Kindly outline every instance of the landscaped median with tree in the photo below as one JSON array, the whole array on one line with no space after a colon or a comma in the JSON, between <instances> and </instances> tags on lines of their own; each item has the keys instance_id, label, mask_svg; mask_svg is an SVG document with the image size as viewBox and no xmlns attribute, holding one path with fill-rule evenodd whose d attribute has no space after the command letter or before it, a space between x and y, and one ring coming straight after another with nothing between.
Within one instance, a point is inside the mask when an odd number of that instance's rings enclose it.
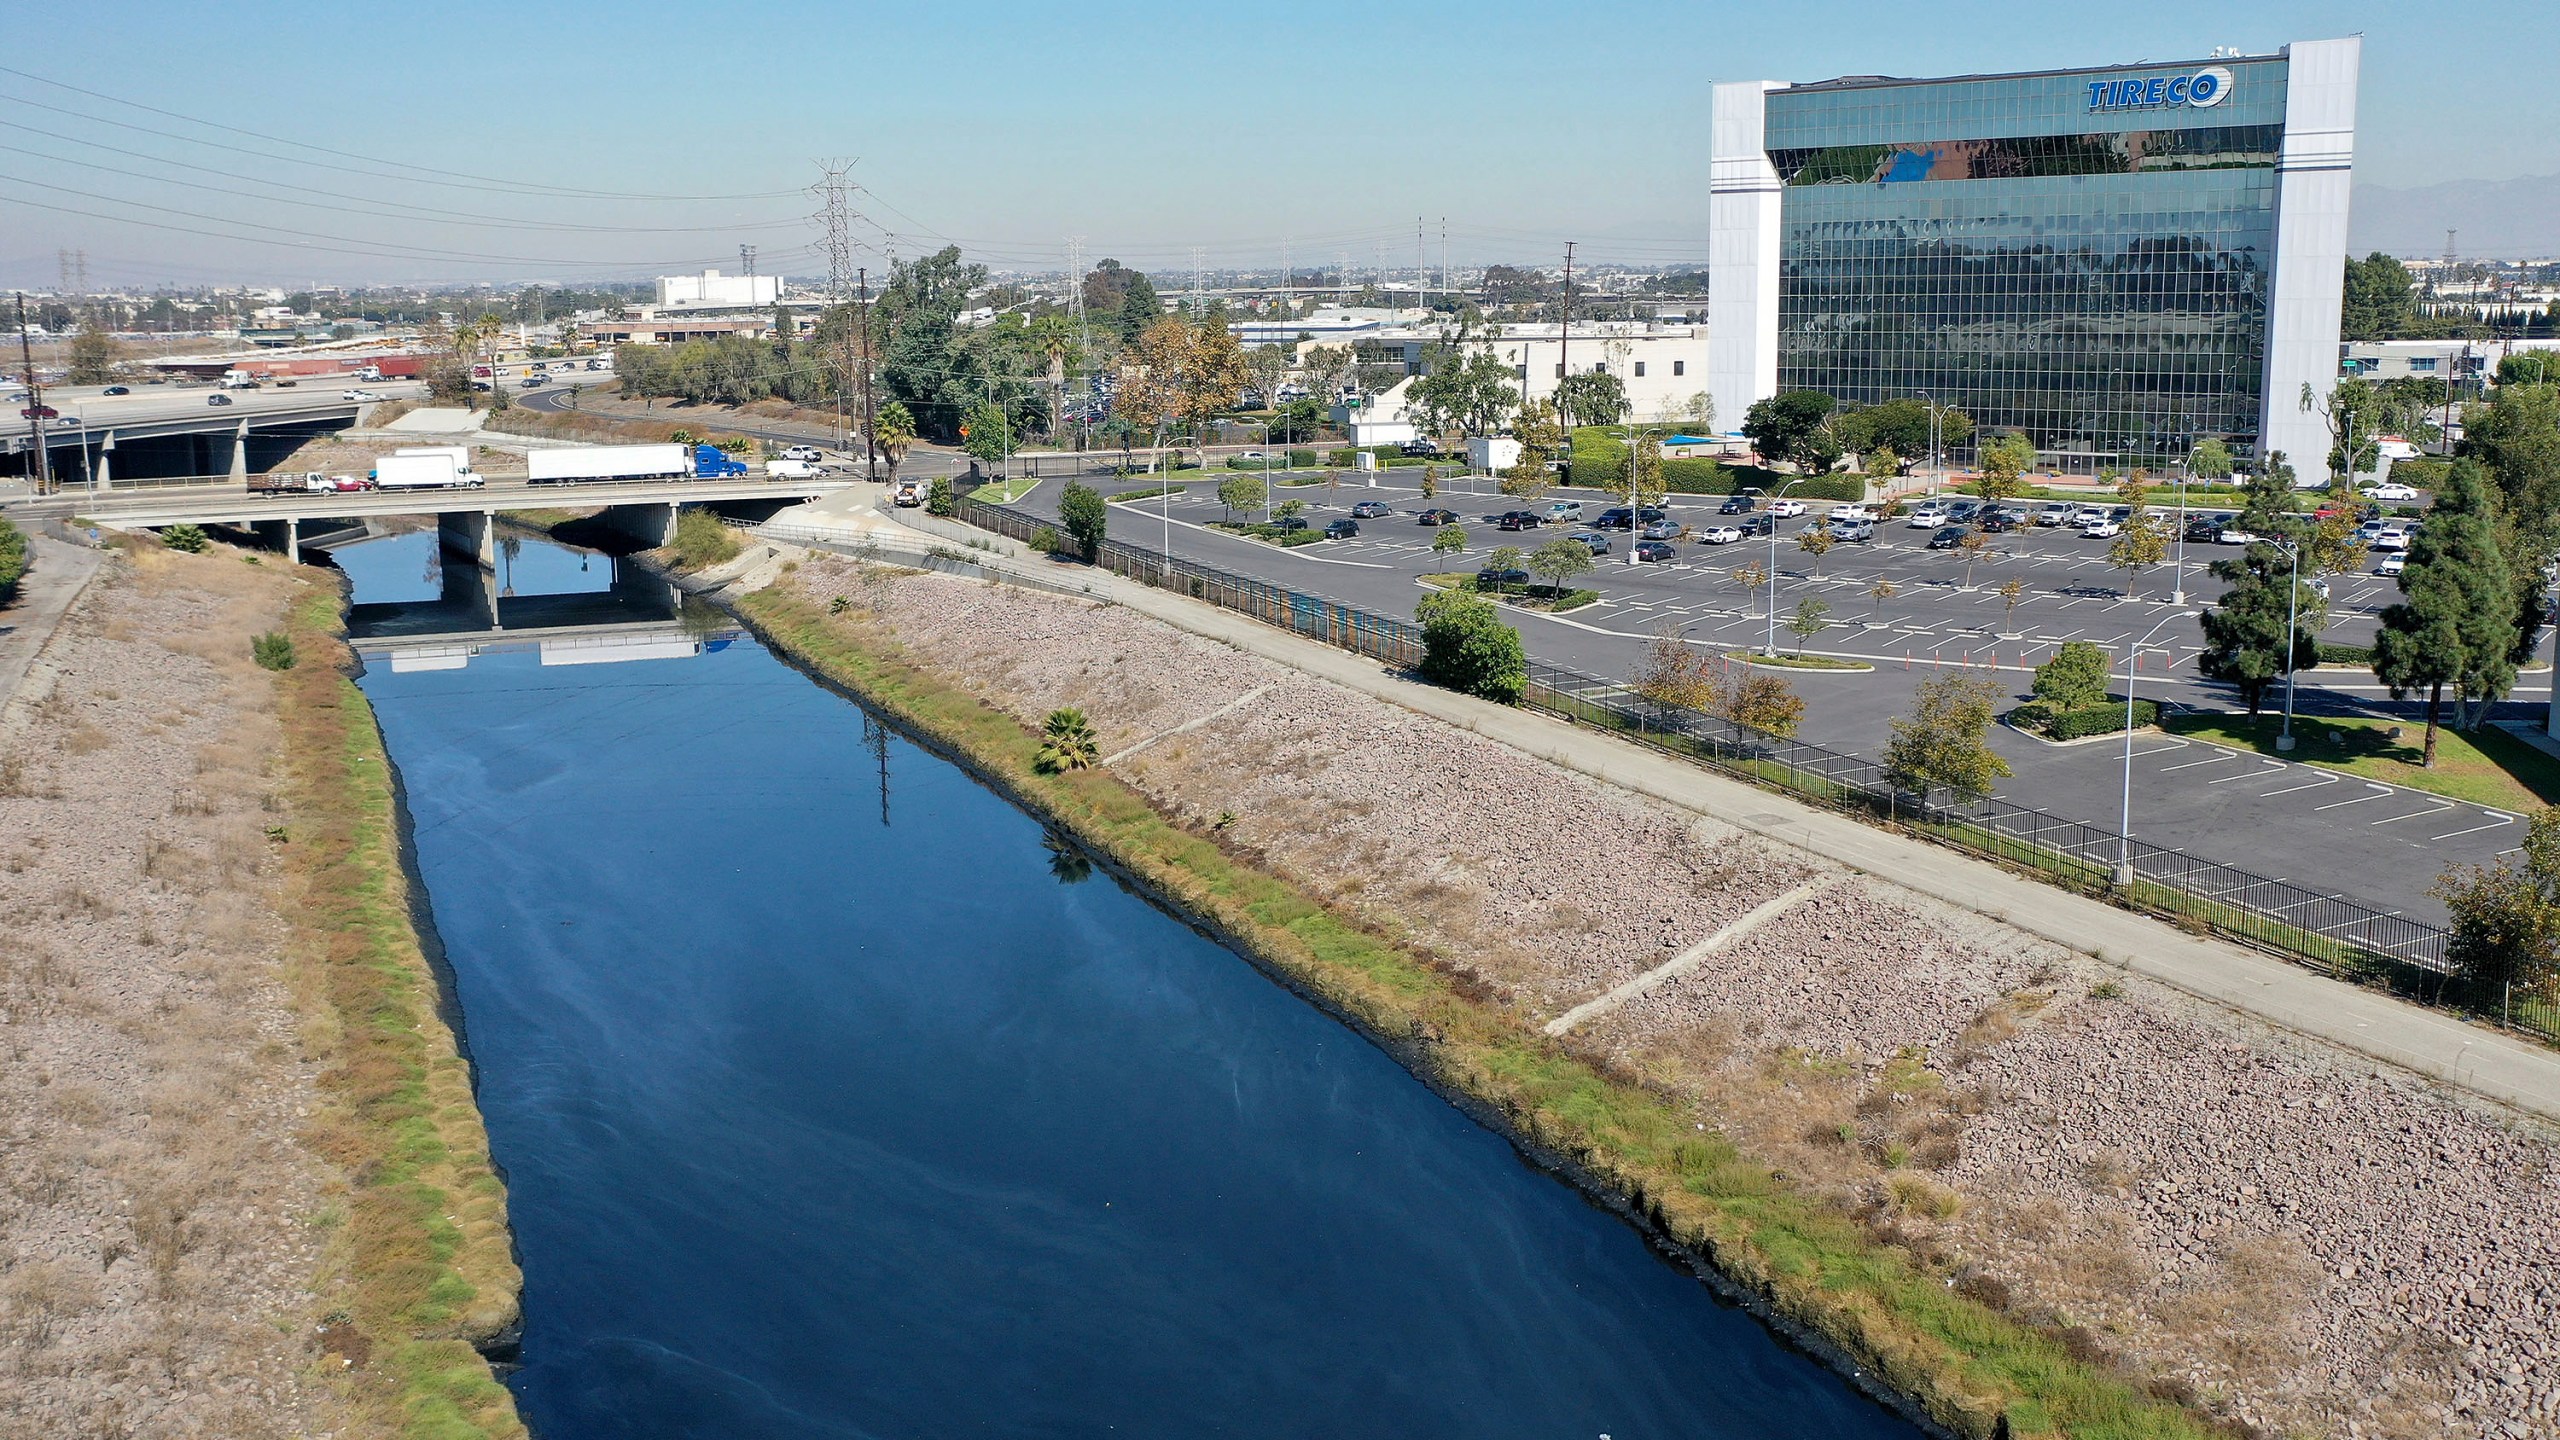
<instances>
[{"instance_id":1,"label":"landscaped median with tree","mask_svg":"<svg viewBox=\"0 0 2560 1440\"><path fill-rule=\"evenodd\" d=\"M2158 723L2159 707L2154 701L2136 700L2130 706L2107 695L2112 659L2102 647L2087 641L2069 641L2036 668L2033 686L2034 699L2009 711L2004 718L2008 724L2058 742L2123 732L2129 722L2138 729Z\"/></svg>"}]
</instances>

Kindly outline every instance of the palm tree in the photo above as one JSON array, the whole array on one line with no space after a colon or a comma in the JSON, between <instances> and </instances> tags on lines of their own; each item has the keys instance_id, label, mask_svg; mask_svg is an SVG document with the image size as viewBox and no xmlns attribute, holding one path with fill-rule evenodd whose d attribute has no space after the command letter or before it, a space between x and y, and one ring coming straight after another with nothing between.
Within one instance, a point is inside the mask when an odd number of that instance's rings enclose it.
<instances>
[{"instance_id":1,"label":"palm tree","mask_svg":"<svg viewBox=\"0 0 2560 1440\"><path fill-rule=\"evenodd\" d=\"M1077 708L1061 708L1050 712L1044 726L1044 743L1035 757L1035 768L1046 774L1088 768L1095 764L1098 753L1098 740L1086 716Z\"/></svg>"},{"instance_id":2,"label":"palm tree","mask_svg":"<svg viewBox=\"0 0 2560 1440\"><path fill-rule=\"evenodd\" d=\"M918 436L912 415L901 401L893 399L878 409L872 423L872 440L887 467L887 482L894 484L897 467Z\"/></svg>"},{"instance_id":3,"label":"palm tree","mask_svg":"<svg viewBox=\"0 0 2560 1440\"><path fill-rule=\"evenodd\" d=\"M1030 325L1029 332L1035 349L1046 361L1050 403L1049 437L1054 444L1062 426L1061 416L1067 359L1076 352L1076 328L1064 315L1042 316Z\"/></svg>"}]
</instances>

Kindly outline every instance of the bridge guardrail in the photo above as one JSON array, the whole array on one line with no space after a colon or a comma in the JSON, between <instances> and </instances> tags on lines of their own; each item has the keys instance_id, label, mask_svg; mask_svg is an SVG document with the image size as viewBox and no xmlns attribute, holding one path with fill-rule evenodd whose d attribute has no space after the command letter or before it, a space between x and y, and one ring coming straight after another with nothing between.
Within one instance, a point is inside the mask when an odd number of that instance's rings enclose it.
<instances>
[{"instance_id":1,"label":"bridge guardrail","mask_svg":"<svg viewBox=\"0 0 2560 1440\"><path fill-rule=\"evenodd\" d=\"M1931 802L1892 785L1872 759L1758 731L1731 719L1643 702L1620 683L1533 660L1523 704L1766 788L1955 848L2057 885L2217 935L2356 983L2380 985L2419 1003L2456 1009L2551 1040L2560 1040L2560 1007L2469 994L2449 955L2450 933L2435 926L2172 848L2123 840L2115 830L1990 797L1963 803ZM1108 540L1094 562L1131 579L1184 593L1404 669L1419 665L1422 649L1419 627L1336 601ZM963 500L959 519L1023 542L1056 522L1001 506ZM2119 852L2130 856L2134 880L2119 887L2113 876Z\"/></svg>"}]
</instances>

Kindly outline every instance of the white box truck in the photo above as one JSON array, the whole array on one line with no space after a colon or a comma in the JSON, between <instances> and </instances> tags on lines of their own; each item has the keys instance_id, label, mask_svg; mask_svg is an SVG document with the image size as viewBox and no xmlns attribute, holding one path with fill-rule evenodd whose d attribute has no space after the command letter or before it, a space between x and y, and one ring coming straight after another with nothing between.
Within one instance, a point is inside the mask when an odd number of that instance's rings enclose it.
<instances>
[{"instance_id":1,"label":"white box truck","mask_svg":"<svg viewBox=\"0 0 2560 1440\"><path fill-rule=\"evenodd\" d=\"M535 484L571 481L693 477L695 470L692 448L681 444L642 444L636 445L539 448L527 453L529 479Z\"/></svg>"},{"instance_id":2,"label":"white box truck","mask_svg":"<svg viewBox=\"0 0 2560 1440\"><path fill-rule=\"evenodd\" d=\"M467 451L459 446L410 452L405 451L378 458L371 479L382 490L442 488L476 488L482 486L483 479L469 468Z\"/></svg>"}]
</instances>

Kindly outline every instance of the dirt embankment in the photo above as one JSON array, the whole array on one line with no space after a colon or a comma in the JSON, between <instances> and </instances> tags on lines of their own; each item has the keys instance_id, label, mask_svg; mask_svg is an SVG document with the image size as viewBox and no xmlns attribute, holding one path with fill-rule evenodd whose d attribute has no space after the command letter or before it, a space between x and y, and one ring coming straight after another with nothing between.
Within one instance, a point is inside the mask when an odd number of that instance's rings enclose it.
<instances>
[{"instance_id":1,"label":"dirt embankment","mask_svg":"<svg viewBox=\"0 0 2560 1440\"><path fill-rule=\"evenodd\" d=\"M346 986L328 922L352 889L389 900L406 935L396 850L350 844L345 813L373 808L389 818L389 778L369 721L332 665L336 594L326 573L245 562L239 551L183 557L144 543L114 558L70 613L0 729L0 1173L0 1433L32 1435L389 1435L430 1414L457 1436L521 1434L506 1395L464 1340L513 1318L515 1277L501 1226L488 1256L494 1193L468 1095L377 1064L367 1031L398 1030L460 1067L440 1026L386 1002L382 985ZM403 1164L392 1132L421 1122L452 1154L437 1167ZM252 636L292 631L299 661L281 674L252 663ZM445 1286L440 1315L407 1301L417 1285ZM330 780L331 757L305 753L317 736L359 783ZM387 1185L451 1218L383 1204ZM372 954L376 980L398 974L402 956ZM318 696L341 723L313 724Z\"/></svg>"},{"instance_id":2,"label":"dirt embankment","mask_svg":"<svg viewBox=\"0 0 2560 1440\"><path fill-rule=\"evenodd\" d=\"M1088 714L1115 772L1163 814L1472 982L1525 1033L1688 950L1735 919L1809 881L1821 888L1737 941L1569 1032L1564 1053L1664 1098L1777 1178L1987 1311L2034 1327L2076 1361L2260 1434L2560 1436L2560 1151L2551 1139L2328 1049L2261 1028L1997 924L1699 817L1604 786L1464 732L1114 608L1031 591L808 557L773 592L810 625L929 666L1029 726L1063 705Z\"/></svg>"}]
</instances>

